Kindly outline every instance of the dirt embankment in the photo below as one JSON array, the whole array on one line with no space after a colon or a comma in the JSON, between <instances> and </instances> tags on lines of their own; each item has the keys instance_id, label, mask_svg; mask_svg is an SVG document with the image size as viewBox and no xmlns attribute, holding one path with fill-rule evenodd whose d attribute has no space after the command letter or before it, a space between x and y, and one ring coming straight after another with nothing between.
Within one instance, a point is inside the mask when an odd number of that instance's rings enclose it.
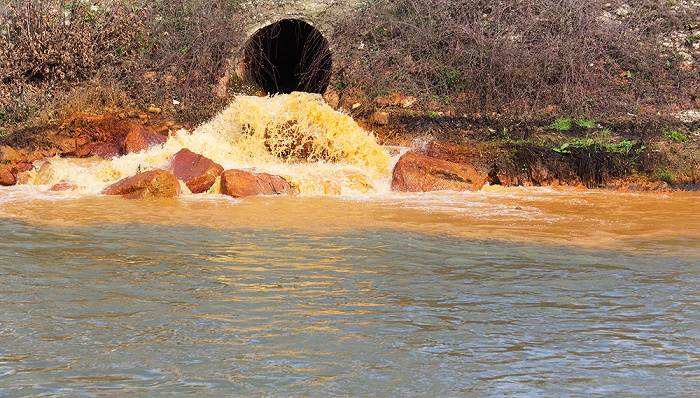
<instances>
[{"instance_id":1,"label":"dirt embankment","mask_svg":"<svg viewBox=\"0 0 700 398\"><path fill-rule=\"evenodd\" d=\"M423 154L459 163L469 163L489 174L489 183L507 186L523 186L560 185L639 190L700 189L700 132L698 122L682 124L669 118L656 117L641 121L636 117L605 123L589 120L562 118L521 121L505 118L498 115L453 117L418 116L397 116L388 124L381 126L369 124L383 144L408 146Z\"/></svg>"},{"instance_id":2,"label":"dirt embankment","mask_svg":"<svg viewBox=\"0 0 700 398\"><path fill-rule=\"evenodd\" d=\"M488 175L488 183L506 186L569 186L642 190L697 189L700 183L700 137L697 122L688 124L676 123L675 127L668 127L671 119L654 118L642 122L635 116L613 123L567 118L551 118L532 121L518 121L495 114L487 115L440 116L436 113L388 109L387 118L378 124L375 117L356 116L356 120L368 130L374 132L381 144L405 146L425 155L462 164L470 164ZM28 163L46 156L83 157L99 155L115 156L124 152L123 139L134 129L148 130L165 136L180 129L194 127L177 123L173 115L163 111L122 109L118 114L76 115L58 125L26 128L0 138L0 146L6 145L20 151L20 162ZM5 164L10 163L10 159L1 159Z\"/></svg>"}]
</instances>

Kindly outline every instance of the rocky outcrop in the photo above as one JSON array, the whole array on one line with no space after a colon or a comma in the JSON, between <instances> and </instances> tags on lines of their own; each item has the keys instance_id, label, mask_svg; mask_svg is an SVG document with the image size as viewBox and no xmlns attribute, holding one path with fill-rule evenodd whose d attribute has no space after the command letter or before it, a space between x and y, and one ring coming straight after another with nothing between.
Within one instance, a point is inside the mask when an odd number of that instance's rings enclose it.
<instances>
[{"instance_id":1,"label":"rocky outcrop","mask_svg":"<svg viewBox=\"0 0 700 398\"><path fill-rule=\"evenodd\" d=\"M8 146L0 146L0 162L21 162L26 160L26 156L22 154L14 149Z\"/></svg>"},{"instance_id":2,"label":"rocky outcrop","mask_svg":"<svg viewBox=\"0 0 700 398\"><path fill-rule=\"evenodd\" d=\"M158 169L137 174L137 175L123 179L105 189L102 193L108 195L121 195L127 198L142 198L173 197L179 195L181 191L178 179L171 173L164 170Z\"/></svg>"},{"instance_id":3,"label":"rocky outcrop","mask_svg":"<svg viewBox=\"0 0 700 398\"><path fill-rule=\"evenodd\" d=\"M99 156L104 159L111 159L120 155L121 149L117 144L112 143L108 142L102 143L89 143L85 145L80 147L76 152L76 156L81 157Z\"/></svg>"},{"instance_id":4,"label":"rocky outcrop","mask_svg":"<svg viewBox=\"0 0 700 398\"><path fill-rule=\"evenodd\" d=\"M8 186L15 185L16 181L16 175L12 165L8 164L0 164L0 186Z\"/></svg>"},{"instance_id":5,"label":"rocky outcrop","mask_svg":"<svg viewBox=\"0 0 700 398\"><path fill-rule=\"evenodd\" d=\"M227 195L234 197L243 197L261 195L274 195L278 194L289 195L296 195L296 190L285 179L279 176L265 173L252 173L241 170L227 170L221 176L221 193Z\"/></svg>"},{"instance_id":6,"label":"rocky outcrop","mask_svg":"<svg viewBox=\"0 0 700 398\"><path fill-rule=\"evenodd\" d=\"M464 191L475 191L481 189L487 180L487 175L478 171L472 166L468 164L459 164L418 154L414 152L406 152L399 160L393 172L392 185L392 191L409 192L423 192L443 190Z\"/></svg>"},{"instance_id":7,"label":"rocky outcrop","mask_svg":"<svg viewBox=\"0 0 700 398\"><path fill-rule=\"evenodd\" d=\"M203 156L195 153L184 147L172 157L169 169L177 178L185 183L192 193L200 193L208 191L215 182L217 177L221 175L224 170L222 166Z\"/></svg>"},{"instance_id":8,"label":"rocky outcrop","mask_svg":"<svg viewBox=\"0 0 700 398\"><path fill-rule=\"evenodd\" d=\"M140 127L136 127L127 135L124 141L123 146L124 153L139 153L166 142L167 138L160 134L145 130Z\"/></svg>"}]
</instances>

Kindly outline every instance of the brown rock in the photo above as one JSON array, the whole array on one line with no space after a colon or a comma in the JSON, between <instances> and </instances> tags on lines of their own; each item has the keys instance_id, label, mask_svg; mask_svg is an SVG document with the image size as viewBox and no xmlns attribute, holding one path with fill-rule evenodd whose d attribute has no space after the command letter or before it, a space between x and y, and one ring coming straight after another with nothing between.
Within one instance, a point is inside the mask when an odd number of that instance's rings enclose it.
<instances>
[{"instance_id":1,"label":"brown rock","mask_svg":"<svg viewBox=\"0 0 700 398\"><path fill-rule=\"evenodd\" d=\"M75 156L82 158L88 157L91 156L92 150L92 145L89 144L84 146L78 147L75 151Z\"/></svg>"},{"instance_id":2,"label":"brown rock","mask_svg":"<svg viewBox=\"0 0 700 398\"><path fill-rule=\"evenodd\" d=\"M81 147L87 145L90 141L90 137L84 136L78 136L75 141L77 147Z\"/></svg>"},{"instance_id":3,"label":"brown rock","mask_svg":"<svg viewBox=\"0 0 700 398\"><path fill-rule=\"evenodd\" d=\"M34 165L32 163L26 162L19 162L14 165L14 168L15 172L26 172L30 171L34 169Z\"/></svg>"},{"instance_id":4,"label":"brown rock","mask_svg":"<svg viewBox=\"0 0 700 398\"><path fill-rule=\"evenodd\" d=\"M62 140L58 145L58 149L61 154L68 154L66 155L74 154L76 150L76 144L75 139L69 138Z\"/></svg>"},{"instance_id":5,"label":"brown rock","mask_svg":"<svg viewBox=\"0 0 700 398\"><path fill-rule=\"evenodd\" d=\"M124 141L124 153L139 153L158 145L164 144L167 139L165 136L149 131L143 129L139 127L136 127L127 135Z\"/></svg>"},{"instance_id":6,"label":"brown rock","mask_svg":"<svg viewBox=\"0 0 700 398\"><path fill-rule=\"evenodd\" d=\"M340 94L336 89L332 87L328 87L323 95L324 100L328 106L329 105L332 109L337 109L340 103Z\"/></svg>"},{"instance_id":7,"label":"brown rock","mask_svg":"<svg viewBox=\"0 0 700 398\"><path fill-rule=\"evenodd\" d=\"M393 172L392 191L411 192L423 192L441 190L466 191L475 191L480 189L485 183L487 179L487 174L478 172L471 164L459 164L418 154L414 152L406 152L399 160Z\"/></svg>"},{"instance_id":8,"label":"brown rock","mask_svg":"<svg viewBox=\"0 0 700 398\"><path fill-rule=\"evenodd\" d=\"M277 175L273 175L265 173L258 173L256 175L263 186L271 186L273 194L286 195L292 196L297 194L296 190L292 187L290 183L282 177Z\"/></svg>"},{"instance_id":9,"label":"brown rock","mask_svg":"<svg viewBox=\"0 0 700 398\"><path fill-rule=\"evenodd\" d=\"M9 164L0 164L0 186L8 186L15 185L16 181L16 174L14 173L13 166Z\"/></svg>"},{"instance_id":10,"label":"brown rock","mask_svg":"<svg viewBox=\"0 0 700 398\"><path fill-rule=\"evenodd\" d=\"M293 195L297 193L292 186L285 180L282 177L263 173L256 174L240 170L226 170L221 176L221 193L227 195L234 197L243 197L261 195L271 195L278 194Z\"/></svg>"},{"instance_id":11,"label":"brown rock","mask_svg":"<svg viewBox=\"0 0 700 398\"><path fill-rule=\"evenodd\" d=\"M102 193L108 195L121 195L128 198L144 198L167 197L174 197L181 193L179 182L173 174L164 170L158 169L137 174L137 175L123 179L105 189Z\"/></svg>"},{"instance_id":12,"label":"brown rock","mask_svg":"<svg viewBox=\"0 0 700 398\"><path fill-rule=\"evenodd\" d=\"M64 180L62 180L52 186L49 190L52 191L72 191L78 188L73 184L68 181Z\"/></svg>"},{"instance_id":13,"label":"brown rock","mask_svg":"<svg viewBox=\"0 0 700 398\"><path fill-rule=\"evenodd\" d=\"M120 155L120 150L119 146L114 143L99 143L95 144L92 150L92 155L100 156L104 159L111 159Z\"/></svg>"},{"instance_id":14,"label":"brown rock","mask_svg":"<svg viewBox=\"0 0 700 398\"><path fill-rule=\"evenodd\" d=\"M0 161L20 162L27 158L14 149L8 146L0 146Z\"/></svg>"},{"instance_id":15,"label":"brown rock","mask_svg":"<svg viewBox=\"0 0 700 398\"><path fill-rule=\"evenodd\" d=\"M199 193L208 191L216 180L217 177L221 175L224 170L222 166L203 156L195 153L185 147L173 156L169 169L177 178L185 183L192 193Z\"/></svg>"},{"instance_id":16,"label":"brown rock","mask_svg":"<svg viewBox=\"0 0 700 398\"><path fill-rule=\"evenodd\" d=\"M371 122L378 125L385 125L389 124L389 112L377 111L372 115L371 120Z\"/></svg>"},{"instance_id":17,"label":"brown rock","mask_svg":"<svg viewBox=\"0 0 700 398\"><path fill-rule=\"evenodd\" d=\"M111 159L120 155L121 149L117 144L110 142L106 142L102 143L90 143L80 148L80 150L76 152L76 155L80 157L98 156L104 159Z\"/></svg>"}]
</instances>

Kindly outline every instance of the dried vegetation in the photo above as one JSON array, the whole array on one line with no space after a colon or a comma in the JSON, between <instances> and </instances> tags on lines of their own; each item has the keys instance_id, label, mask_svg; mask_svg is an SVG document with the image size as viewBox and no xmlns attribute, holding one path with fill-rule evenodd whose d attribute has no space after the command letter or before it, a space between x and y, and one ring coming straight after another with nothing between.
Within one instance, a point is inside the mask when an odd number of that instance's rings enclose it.
<instances>
[{"instance_id":1,"label":"dried vegetation","mask_svg":"<svg viewBox=\"0 0 700 398\"><path fill-rule=\"evenodd\" d=\"M462 149L461 157L485 156L495 183L500 171L516 178L509 183L546 183L573 175L586 185L601 185L611 178L655 170L656 179L672 182L698 182L700 121L692 118L681 122L670 116L678 111L692 116L700 107L700 4L695 0L502 0L498 1L404 0L370 0L362 2L336 2L323 14L333 51L333 73L330 86L344 102L364 104L353 115L367 118L377 107L392 112L392 120L404 120L403 126L386 134L412 135L402 130L409 124L435 138L463 145L474 134L481 134L481 154ZM4 0L0 2L0 141L19 143L45 125L60 124L82 112L137 116L150 108L179 123L199 123L215 114L237 90L246 90L232 72L231 60L247 39L245 28L265 10L277 13L306 3L215 0L128 1L124 0ZM609 144L631 143L630 151L610 151L599 146L576 147L569 142L588 133L580 129L567 135L542 128L559 116L596 119L619 136ZM390 109L374 100L395 92L418 101L408 109ZM687 135L687 142L679 143L663 138L665 128ZM673 164L688 164L689 170L673 170ZM516 141L498 136L507 130ZM440 120L450 127L431 127ZM657 131L656 143L648 132ZM546 178L538 165L546 166ZM539 131L552 133L538 138ZM486 156L487 146L496 147Z\"/></svg>"}]
</instances>

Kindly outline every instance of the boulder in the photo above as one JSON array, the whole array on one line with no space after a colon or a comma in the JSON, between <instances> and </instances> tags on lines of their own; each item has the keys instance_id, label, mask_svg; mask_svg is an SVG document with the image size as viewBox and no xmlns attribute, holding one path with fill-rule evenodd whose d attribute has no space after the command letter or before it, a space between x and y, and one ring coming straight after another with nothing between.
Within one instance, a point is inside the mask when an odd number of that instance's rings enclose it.
<instances>
[{"instance_id":1,"label":"boulder","mask_svg":"<svg viewBox=\"0 0 700 398\"><path fill-rule=\"evenodd\" d=\"M167 138L160 134L145 130L140 127L135 127L126 137L124 141L123 148L125 153L139 153L166 142Z\"/></svg>"},{"instance_id":2,"label":"boulder","mask_svg":"<svg viewBox=\"0 0 700 398\"><path fill-rule=\"evenodd\" d=\"M70 182L65 180L62 180L52 186L49 190L52 191L73 191L77 189L76 185Z\"/></svg>"},{"instance_id":3,"label":"boulder","mask_svg":"<svg viewBox=\"0 0 700 398\"><path fill-rule=\"evenodd\" d=\"M0 164L0 186L8 186L15 185L16 181L16 175L13 166L9 164Z\"/></svg>"},{"instance_id":4,"label":"boulder","mask_svg":"<svg viewBox=\"0 0 700 398\"><path fill-rule=\"evenodd\" d=\"M8 146L0 146L0 161L11 162L18 162L25 161L26 157L14 149Z\"/></svg>"},{"instance_id":5,"label":"boulder","mask_svg":"<svg viewBox=\"0 0 700 398\"><path fill-rule=\"evenodd\" d=\"M74 138L65 138L58 143L58 150L62 155L66 156L70 156L75 154L77 148L76 141Z\"/></svg>"},{"instance_id":6,"label":"boulder","mask_svg":"<svg viewBox=\"0 0 700 398\"><path fill-rule=\"evenodd\" d=\"M296 195L295 189L282 177L265 173L259 173L255 174L241 170L226 170L221 176L221 193L227 195L234 197L243 197L261 195L273 195L277 194Z\"/></svg>"},{"instance_id":7,"label":"boulder","mask_svg":"<svg viewBox=\"0 0 700 398\"><path fill-rule=\"evenodd\" d=\"M34 165L32 163L26 162L18 162L20 163L16 163L13 167L15 172L26 172L30 171L34 169Z\"/></svg>"},{"instance_id":8,"label":"boulder","mask_svg":"<svg viewBox=\"0 0 700 398\"><path fill-rule=\"evenodd\" d=\"M215 182L217 177L221 175L224 170L222 166L203 156L195 153L184 147L172 157L169 169L177 178L185 183L192 193L199 193L208 191Z\"/></svg>"},{"instance_id":9,"label":"boulder","mask_svg":"<svg viewBox=\"0 0 700 398\"><path fill-rule=\"evenodd\" d=\"M371 123L378 125L388 125L390 116L388 112L379 111L375 111L377 112L374 112L370 119Z\"/></svg>"},{"instance_id":10,"label":"boulder","mask_svg":"<svg viewBox=\"0 0 700 398\"><path fill-rule=\"evenodd\" d=\"M178 179L171 173L164 170L158 169L137 174L137 175L123 179L115 183L104 189L102 193L108 195L121 195L127 198L144 198L167 197L173 197L179 195L181 191Z\"/></svg>"},{"instance_id":11,"label":"boulder","mask_svg":"<svg viewBox=\"0 0 700 398\"><path fill-rule=\"evenodd\" d=\"M121 151L118 145L110 142L103 143L99 143L89 144L90 152L90 156L98 156L104 159L111 159L119 156Z\"/></svg>"},{"instance_id":12,"label":"boulder","mask_svg":"<svg viewBox=\"0 0 700 398\"><path fill-rule=\"evenodd\" d=\"M471 164L460 164L426 156L413 152L408 152L400 158L393 171L392 186L392 191L409 192L422 192L442 190L465 191L477 191L487 182L487 174L478 172Z\"/></svg>"}]
</instances>

